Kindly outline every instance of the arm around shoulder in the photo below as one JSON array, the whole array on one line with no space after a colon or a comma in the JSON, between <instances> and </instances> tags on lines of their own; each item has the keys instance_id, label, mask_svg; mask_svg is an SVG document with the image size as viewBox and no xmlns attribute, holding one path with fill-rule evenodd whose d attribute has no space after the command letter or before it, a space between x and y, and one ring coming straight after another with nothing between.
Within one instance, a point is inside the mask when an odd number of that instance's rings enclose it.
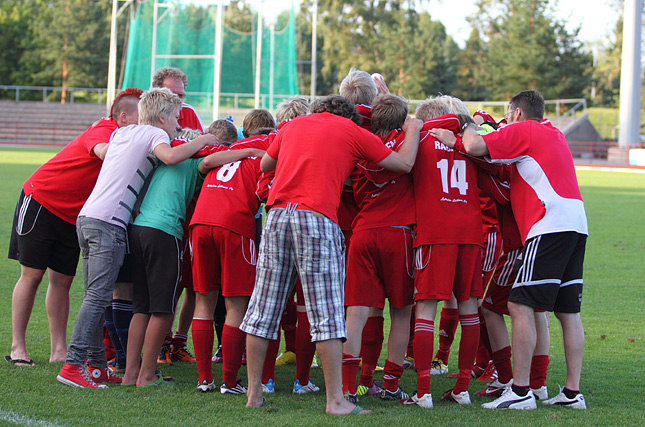
<instances>
[{"instance_id":1,"label":"arm around shoulder","mask_svg":"<svg viewBox=\"0 0 645 427\"><path fill-rule=\"evenodd\" d=\"M465 150L467 154L478 157L482 157L488 155L489 153L487 146L482 136L475 131L472 126L468 126L463 130L462 141Z\"/></svg>"},{"instance_id":2,"label":"arm around shoulder","mask_svg":"<svg viewBox=\"0 0 645 427\"><path fill-rule=\"evenodd\" d=\"M190 157L206 145L211 145L218 142L217 138L211 134L206 134L198 137L187 143L173 147L167 144L159 144L154 149L154 153L157 158L167 165L174 165Z\"/></svg>"},{"instance_id":3,"label":"arm around shoulder","mask_svg":"<svg viewBox=\"0 0 645 427\"><path fill-rule=\"evenodd\" d=\"M398 152L393 152L384 159L378 165L395 172L407 173L411 171L416 159L420 136L420 131L423 126L423 122L418 119L408 119L403 126L403 130L405 131L405 139L403 144Z\"/></svg>"},{"instance_id":4,"label":"arm around shoulder","mask_svg":"<svg viewBox=\"0 0 645 427\"><path fill-rule=\"evenodd\" d=\"M99 159L104 160L106 154L109 147L109 143L98 143L93 147L93 151L94 153Z\"/></svg>"}]
</instances>

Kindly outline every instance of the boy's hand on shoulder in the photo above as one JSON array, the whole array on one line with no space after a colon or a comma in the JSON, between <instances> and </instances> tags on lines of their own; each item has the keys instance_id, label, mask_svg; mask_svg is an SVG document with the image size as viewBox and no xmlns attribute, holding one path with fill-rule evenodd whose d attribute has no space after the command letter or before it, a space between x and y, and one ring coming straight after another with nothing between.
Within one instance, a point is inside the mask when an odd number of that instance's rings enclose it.
<instances>
[{"instance_id":1,"label":"boy's hand on shoulder","mask_svg":"<svg viewBox=\"0 0 645 427\"><path fill-rule=\"evenodd\" d=\"M214 135L207 133L208 134L201 135L194 139L193 141L197 144L198 144L200 148L205 146L208 145L214 145L219 143L219 142L218 138Z\"/></svg>"},{"instance_id":2,"label":"boy's hand on shoulder","mask_svg":"<svg viewBox=\"0 0 645 427\"><path fill-rule=\"evenodd\" d=\"M415 118L408 118L405 122L402 127L402 130L407 133L410 132L420 132L423 126L423 121L420 120Z\"/></svg>"},{"instance_id":3,"label":"boy's hand on shoulder","mask_svg":"<svg viewBox=\"0 0 645 427\"><path fill-rule=\"evenodd\" d=\"M266 151L260 149L254 148L249 148L250 152L248 156L249 157L257 157L262 158L266 152Z\"/></svg>"}]
</instances>

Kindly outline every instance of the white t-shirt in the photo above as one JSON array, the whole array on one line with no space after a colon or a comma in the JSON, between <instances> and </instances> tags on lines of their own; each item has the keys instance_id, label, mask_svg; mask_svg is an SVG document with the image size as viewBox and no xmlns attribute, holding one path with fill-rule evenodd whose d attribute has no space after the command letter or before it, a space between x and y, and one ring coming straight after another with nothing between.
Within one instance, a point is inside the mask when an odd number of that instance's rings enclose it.
<instances>
[{"instance_id":1,"label":"white t-shirt","mask_svg":"<svg viewBox=\"0 0 645 427\"><path fill-rule=\"evenodd\" d=\"M160 144L170 144L170 139L164 130L150 125L132 125L118 129L113 135L94 189L78 215L101 220L127 229L127 225L131 220L132 211L140 191L147 177L159 161L154 154L155 147Z\"/></svg>"}]
</instances>

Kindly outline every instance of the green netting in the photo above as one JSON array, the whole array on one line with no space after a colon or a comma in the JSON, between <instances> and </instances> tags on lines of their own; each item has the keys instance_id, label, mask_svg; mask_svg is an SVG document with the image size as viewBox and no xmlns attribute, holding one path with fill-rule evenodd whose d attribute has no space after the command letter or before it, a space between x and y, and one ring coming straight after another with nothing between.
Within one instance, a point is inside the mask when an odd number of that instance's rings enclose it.
<instances>
[{"instance_id":1,"label":"green netting","mask_svg":"<svg viewBox=\"0 0 645 427\"><path fill-rule=\"evenodd\" d=\"M187 102L202 109L212 107L216 19L217 6L213 5L199 7L179 1L159 1L155 63L152 69L154 1L140 2L132 18L122 87L149 88L153 71L164 66L179 67L188 77ZM263 108L273 108L280 99L298 93L295 45L295 20L292 6L291 13L280 15L272 38L270 28L264 28L262 35L261 92ZM224 26L220 106L234 107L235 97L224 94L247 94L237 98L238 107L253 107L257 32L242 33ZM163 55L204 55L210 58L167 58ZM272 39L273 43L273 85L271 91L270 66ZM269 105L269 95L272 91L275 96L273 105ZM253 15L253 29L257 28L257 16Z\"/></svg>"}]
</instances>

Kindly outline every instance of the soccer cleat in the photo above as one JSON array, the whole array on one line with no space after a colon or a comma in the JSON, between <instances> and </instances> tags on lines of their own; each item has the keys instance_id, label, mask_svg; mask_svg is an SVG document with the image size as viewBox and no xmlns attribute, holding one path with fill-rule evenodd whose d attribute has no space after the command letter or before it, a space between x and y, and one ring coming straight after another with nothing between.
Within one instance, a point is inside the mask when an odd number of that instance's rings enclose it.
<instances>
[{"instance_id":1,"label":"soccer cleat","mask_svg":"<svg viewBox=\"0 0 645 427\"><path fill-rule=\"evenodd\" d=\"M173 350L170 355L172 361L181 362L192 362L192 363L196 362L196 360L186 347L181 348L176 350L177 351Z\"/></svg>"},{"instance_id":2,"label":"soccer cleat","mask_svg":"<svg viewBox=\"0 0 645 427\"><path fill-rule=\"evenodd\" d=\"M296 362L296 356L294 352L290 351L284 351L276 358L276 362L275 365L278 366L290 364L295 364Z\"/></svg>"},{"instance_id":3,"label":"soccer cleat","mask_svg":"<svg viewBox=\"0 0 645 427\"><path fill-rule=\"evenodd\" d=\"M479 381L489 382L495 380L497 377L497 372L493 362L489 361L488 365L483 370L477 366L474 367L472 373L473 378L475 378Z\"/></svg>"},{"instance_id":4,"label":"soccer cleat","mask_svg":"<svg viewBox=\"0 0 645 427\"><path fill-rule=\"evenodd\" d=\"M241 385L240 380L237 380L237 384L233 387L229 387L225 384L223 384L220 388L220 393L223 394L229 394L236 395L245 394L247 393L247 389Z\"/></svg>"},{"instance_id":5,"label":"soccer cleat","mask_svg":"<svg viewBox=\"0 0 645 427\"><path fill-rule=\"evenodd\" d=\"M461 405L470 405L471 403L470 397L468 391L464 391L457 394L453 393L453 389L446 391L442 396L442 400L460 404Z\"/></svg>"},{"instance_id":6,"label":"soccer cleat","mask_svg":"<svg viewBox=\"0 0 645 427\"><path fill-rule=\"evenodd\" d=\"M528 410L532 410L537 408L535 397L530 390L525 396L519 396L513 391L512 387L508 387L499 398L491 402L482 404L482 407L488 409L505 409Z\"/></svg>"},{"instance_id":7,"label":"soccer cleat","mask_svg":"<svg viewBox=\"0 0 645 427\"><path fill-rule=\"evenodd\" d=\"M401 401L401 404L406 405L415 405L424 408L428 409L429 408L433 408L433 404L432 397L430 393L425 394L419 398L416 391L412 396L407 399Z\"/></svg>"},{"instance_id":8,"label":"soccer cleat","mask_svg":"<svg viewBox=\"0 0 645 427\"><path fill-rule=\"evenodd\" d=\"M540 400L544 401L548 399L548 391L546 386L542 386L542 387L535 389L532 388L531 390L535 396L536 400Z\"/></svg>"},{"instance_id":9,"label":"soccer cleat","mask_svg":"<svg viewBox=\"0 0 645 427\"><path fill-rule=\"evenodd\" d=\"M212 362L215 363L223 363L222 350L222 349L221 345L220 345L212 358Z\"/></svg>"},{"instance_id":10,"label":"soccer cleat","mask_svg":"<svg viewBox=\"0 0 645 427\"><path fill-rule=\"evenodd\" d=\"M366 396L380 395L382 391L382 388L380 387L374 382L372 386L368 387L362 384L359 384L357 388L357 395L359 396L363 396L368 395Z\"/></svg>"},{"instance_id":11,"label":"soccer cleat","mask_svg":"<svg viewBox=\"0 0 645 427\"><path fill-rule=\"evenodd\" d=\"M102 368L90 366L88 363L87 368L88 372L95 383L103 383L122 384L122 378L116 375L107 367Z\"/></svg>"},{"instance_id":12,"label":"soccer cleat","mask_svg":"<svg viewBox=\"0 0 645 427\"><path fill-rule=\"evenodd\" d=\"M377 365L374 370L374 372L380 372L384 371L384 367L382 367Z\"/></svg>"},{"instance_id":13,"label":"soccer cleat","mask_svg":"<svg viewBox=\"0 0 645 427\"><path fill-rule=\"evenodd\" d=\"M267 383L266 384L262 384L262 391L263 393L272 394L275 392L274 387L274 383L273 379L269 379Z\"/></svg>"},{"instance_id":14,"label":"soccer cleat","mask_svg":"<svg viewBox=\"0 0 645 427\"><path fill-rule=\"evenodd\" d=\"M317 392L321 389L310 380L306 385L301 385L301 383L296 379L294 383L293 392L295 394L305 394L313 392Z\"/></svg>"},{"instance_id":15,"label":"soccer cleat","mask_svg":"<svg viewBox=\"0 0 645 427\"><path fill-rule=\"evenodd\" d=\"M108 388L108 386L104 384L98 384L93 380L85 366L81 365L73 365L66 363L65 364L57 376L57 380L62 383L73 387L86 388Z\"/></svg>"},{"instance_id":16,"label":"soccer cleat","mask_svg":"<svg viewBox=\"0 0 645 427\"><path fill-rule=\"evenodd\" d=\"M512 385L513 381L512 379L507 383L502 383L497 379L489 384L488 384L486 388L475 393L475 394L479 396L498 397L504 392L504 390Z\"/></svg>"},{"instance_id":17,"label":"soccer cleat","mask_svg":"<svg viewBox=\"0 0 645 427\"><path fill-rule=\"evenodd\" d=\"M414 358L410 356L406 356L404 359L403 365L404 369L413 368L414 366Z\"/></svg>"},{"instance_id":18,"label":"soccer cleat","mask_svg":"<svg viewBox=\"0 0 645 427\"><path fill-rule=\"evenodd\" d=\"M448 372L448 366L440 359L436 358L432 361L431 365L431 369L430 374L433 375L438 375L447 374Z\"/></svg>"},{"instance_id":19,"label":"soccer cleat","mask_svg":"<svg viewBox=\"0 0 645 427\"><path fill-rule=\"evenodd\" d=\"M345 391L344 396L345 399L351 403L356 404L360 401L359 400L357 394L352 394L348 392L350 391Z\"/></svg>"},{"instance_id":20,"label":"soccer cleat","mask_svg":"<svg viewBox=\"0 0 645 427\"><path fill-rule=\"evenodd\" d=\"M543 404L548 405L553 405L564 406L569 408L578 409L587 409L585 400L583 395L579 393L573 398L569 399L563 392L561 387L559 394L552 398L547 400L543 400Z\"/></svg>"},{"instance_id":21,"label":"soccer cleat","mask_svg":"<svg viewBox=\"0 0 645 427\"><path fill-rule=\"evenodd\" d=\"M214 382L214 381L210 383L209 384L205 378L202 382L198 384L197 389L201 392L205 393L207 392L211 392L217 389L217 387Z\"/></svg>"},{"instance_id":22,"label":"soccer cleat","mask_svg":"<svg viewBox=\"0 0 645 427\"><path fill-rule=\"evenodd\" d=\"M168 363L168 364L172 363L171 355L169 350L167 349L168 348L162 347L159 354L158 358L157 363Z\"/></svg>"},{"instance_id":23,"label":"soccer cleat","mask_svg":"<svg viewBox=\"0 0 645 427\"><path fill-rule=\"evenodd\" d=\"M382 389L380 397L381 400L392 401L396 400L401 401L406 400L411 397L406 393L398 386L396 391L392 392L384 388Z\"/></svg>"}]
</instances>

